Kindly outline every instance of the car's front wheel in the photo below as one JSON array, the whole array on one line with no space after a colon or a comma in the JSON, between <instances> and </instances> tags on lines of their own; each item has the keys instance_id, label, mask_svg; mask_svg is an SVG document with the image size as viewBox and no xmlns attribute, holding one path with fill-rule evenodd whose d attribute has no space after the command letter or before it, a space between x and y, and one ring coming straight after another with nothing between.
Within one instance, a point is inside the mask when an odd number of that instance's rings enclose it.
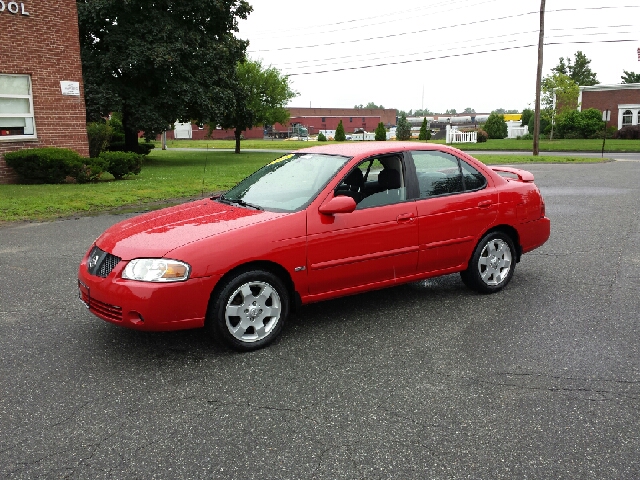
<instances>
[{"instance_id":1,"label":"car's front wheel","mask_svg":"<svg viewBox=\"0 0 640 480\"><path fill-rule=\"evenodd\" d=\"M514 244L510 236L502 232L491 232L483 237L476 247L466 270L460 273L462 280L468 287L482 293L494 293L505 287L512 278L515 267L515 249Z\"/></svg>"},{"instance_id":2,"label":"car's front wheel","mask_svg":"<svg viewBox=\"0 0 640 480\"><path fill-rule=\"evenodd\" d=\"M289 296L288 291L279 278L275 275L269 272L261 270L251 270L239 274L227 281L217 294L213 304L207 324L211 332L231 347L237 350L246 351L254 350L265 346L272 342L279 334L287 317L289 310Z\"/></svg>"}]
</instances>

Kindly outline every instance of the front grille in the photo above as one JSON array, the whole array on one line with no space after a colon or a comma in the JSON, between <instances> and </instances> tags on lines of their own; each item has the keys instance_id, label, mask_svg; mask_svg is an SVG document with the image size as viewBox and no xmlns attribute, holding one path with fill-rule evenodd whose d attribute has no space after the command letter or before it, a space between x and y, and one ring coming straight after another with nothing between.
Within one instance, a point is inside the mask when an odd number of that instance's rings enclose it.
<instances>
[{"instance_id":1,"label":"front grille","mask_svg":"<svg viewBox=\"0 0 640 480\"><path fill-rule=\"evenodd\" d=\"M122 308L118 306L111 305L97 300L91 297L89 304L89 310L93 313L100 316L105 317L111 320L119 322L122 321Z\"/></svg>"},{"instance_id":2,"label":"front grille","mask_svg":"<svg viewBox=\"0 0 640 480\"><path fill-rule=\"evenodd\" d=\"M113 255L107 253L104 259L100 265L97 275L104 278L108 276L109 274L121 260L120 258Z\"/></svg>"},{"instance_id":3,"label":"front grille","mask_svg":"<svg viewBox=\"0 0 640 480\"><path fill-rule=\"evenodd\" d=\"M95 246L90 253L87 265L88 270L90 274L100 276L98 277L106 278L121 260L121 258L108 253Z\"/></svg>"}]
</instances>

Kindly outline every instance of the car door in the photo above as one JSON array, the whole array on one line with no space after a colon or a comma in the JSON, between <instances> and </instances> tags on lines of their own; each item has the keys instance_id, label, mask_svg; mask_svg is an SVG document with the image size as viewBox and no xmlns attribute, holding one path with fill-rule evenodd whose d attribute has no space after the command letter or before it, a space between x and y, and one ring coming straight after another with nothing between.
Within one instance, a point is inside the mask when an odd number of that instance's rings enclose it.
<instances>
[{"instance_id":1,"label":"car door","mask_svg":"<svg viewBox=\"0 0 640 480\"><path fill-rule=\"evenodd\" d=\"M417 268L418 256L418 231L416 206L414 199L407 199L407 193L405 165L401 154L366 159L360 163L344 177L350 184L343 182L327 196L326 202L337 195L350 195L358 202L354 212L326 215L313 210L308 213L307 269L310 294L318 294L386 281L414 274ZM358 183L354 179L363 179Z\"/></svg>"},{"instance_id":2,"label":"car door","mask_svg":"<svg viewBox=\"0 0 640 480\"><path fill-rule=\"evenodd\" d=\"M450 153L432 150L433 151L412 151L411 155L414 162L420 190L420 197L416 203L418 218L420 252L418 270L422 272L433 272L458 267L468 261L479 237L489 228L496 218L498 209L498 195L494 188L490 187L486 178L470 164Z\"/></svg>"}]
</instances>

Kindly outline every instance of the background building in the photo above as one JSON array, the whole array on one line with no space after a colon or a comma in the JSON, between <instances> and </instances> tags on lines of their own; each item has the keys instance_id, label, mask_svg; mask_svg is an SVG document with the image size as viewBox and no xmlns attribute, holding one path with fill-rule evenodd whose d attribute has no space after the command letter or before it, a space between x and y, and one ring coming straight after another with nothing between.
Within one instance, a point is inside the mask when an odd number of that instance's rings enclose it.
<instances>
[{"instance_id":1,"label":"background building","mask_svg":"<svg viewBox=\"0 0 640 480\"><path fill-rule=\"evenodd\" d=\"M611 120L606 124L609 126L615 126L618 130L624 126L631 125L640 125L640 83L634 83L632 84L598 85L592 86L580 86L580 91L578 100L579 104L579 109L595 108L601 111L611 110Z\"/></svg>"},{"instance_id":2,"label":"background building","mask_svg":"<svg viewBox=\"0 0 640 480\"><path fill-rule=\"evenodd\" d=\"M86 130L86 116L83 90L76 0L39 1L26 0L22 2L8 1L0 2L0 45L2 49L0 56L0 183L8 183L16 179L15 173L5 165L4 154L19 149L49 146L71 148L88 157L88 144Z\"/></svg>"},{"instance_id":3,"label":"background building","mask_svg":"<svg viewBox=\"0 0 640 480\"><path fill-rule=\"evenodd\" d=\"M383 122L386 128L390 128L396 124L396 109L356 109L334 108L305 108L289 107L290 119L286 125L278 124L265 128L257 127L243 132L243 138L248 139L261 139L265 137L284 138L296 135L297 126L307 129L309 135L315 135L321 130L335 130L341 119L346 133L362 130L373 132L379 123ZM198 140L203 139L234 139L234 130L214 130L209 138L207 126L176 124L176 130L167 132L167 139L181 138Z\"/></svg>"}]
</instances>

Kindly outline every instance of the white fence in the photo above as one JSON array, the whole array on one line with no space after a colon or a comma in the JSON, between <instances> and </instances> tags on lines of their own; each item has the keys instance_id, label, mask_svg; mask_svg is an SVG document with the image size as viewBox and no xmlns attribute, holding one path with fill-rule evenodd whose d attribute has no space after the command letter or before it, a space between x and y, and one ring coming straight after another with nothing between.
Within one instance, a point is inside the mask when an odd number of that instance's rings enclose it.
<instances>
[{"instance_id":1,"label":"white fence","mask_svg":"<svg viewBox=\"0 0 640 480\"><path fill-rule=\"evenodd\" d=\"M455 143L477 143L477 131L469 132L463 132L458 130L457 127L452 127L448 124L446 127L446 144Z\"/></svg>"},{"instance_id":2,"label":"white fence","mask_svg":"<svg viewBox=\"0 0 640 480\"><path fill-rule=\"evenodd\" d=\"M523 136L528 134L528 126L520 127L518 121L518 126L514 126L510 125L508 121L508 138L513 139Z\"/></svg>"},{"instance_id":3,"label":"white fence","mask_svg":"<svg viewBox=\"0 0 640 480\"><path fill-rule=\"evenodd\" d=\"M366 132L362 133L354 133L349 136L351 136L351 140L356 141L374 141L375 139L375 133L369 132Z\"/></svg>"}]
</instances>

